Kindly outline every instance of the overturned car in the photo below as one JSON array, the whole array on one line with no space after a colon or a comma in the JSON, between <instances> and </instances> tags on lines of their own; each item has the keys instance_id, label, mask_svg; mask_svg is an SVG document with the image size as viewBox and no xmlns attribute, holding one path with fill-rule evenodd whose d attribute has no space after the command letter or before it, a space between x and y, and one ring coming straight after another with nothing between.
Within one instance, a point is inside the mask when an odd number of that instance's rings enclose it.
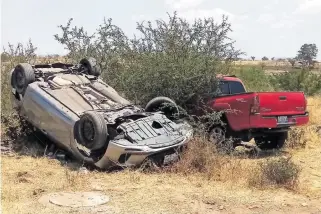
<instances>
[{"instance_id":1,"label":"overturned car","mask_svg":"<svg viewBox=\"0 0 321 214\"><path fill-rule=\"evenodd\" d=\"M31 65L27 63L18 64L11 72L12 100L20 115L34 127L42 132L58 146L70 152L73 157L88 164L92 164L102 169L106 169L116 165L128 167L137 166L148 160L161 165L170 162L185 145L193 134L191 126L185 121L178 119L179 110L174 101L166 97L157 97L153 99L143 108L135 105L121 96L100 78L101 70L94 58L86 58L81 60L79 64L70 64L60 63ZM169 103L170 108L163 108Z\"/></svg>"}]
</instances>

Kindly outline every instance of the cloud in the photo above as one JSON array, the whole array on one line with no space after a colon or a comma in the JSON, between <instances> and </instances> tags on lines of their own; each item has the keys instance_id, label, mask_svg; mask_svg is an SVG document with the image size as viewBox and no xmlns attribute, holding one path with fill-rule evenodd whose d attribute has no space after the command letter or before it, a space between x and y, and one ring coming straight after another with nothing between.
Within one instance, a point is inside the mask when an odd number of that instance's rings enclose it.
<instances>
[{"instance_id":1,"label":"cloud","mask_svg":"<svg viewBox=\"0 0 321 214\"><path fill-rule=\"evenodd\" d=\"M270 23L274 21L275 21L275 16L269 13L263 13L265 14L260 14L260 15L257 20L257 22L262 23Z\"/></svg>"},{"instance_id":2,"label":"cloud","mask_svg":"<svg viewBox=\"0 0 321 214\"><path fill-rule=\"evenodd\" d=\"M321 13L321 0L303 0L299 5L299 6L294 12L294 14L316 14Z\"/></svg>"},{"instance_id":3,"label":"cloud","mask_svg":"<svg viewBox=\"0 0 321 214\"><path fill-rule=\"evenodd\" d=\"M137 15L138 14L134 15L130 18L134 21L137 22L139 22L149 20L151 20L151 17L148 16L143 14L139 14Z\"/></svg>"},{"instance_id":4,"label":"cloud","mask_svg":"<svg viewBox=\"0 0 321 214\"><path fill-rule=\"evenodd\" d=\"M263 5L263 9L268 10L272 10L278 3L279 5L279 0L271 0L267 2L266 2L264 6Z\"/></svg>"},{"instance_id":5,"label":"cloud","mask_svg":"<svg viewBox=\"0 0 321 214\"><path fill-rule=\"evenodd\" d=\"M204 0L165 0L165 3L171 7L172 9L177 10L181 10L190 8L194 8L200 5Z\"/></svg>"},{"instance_id":6,"label":"cloud","mask_svg":"<svg viewBox=\"0 0 321 214\"><path fill-rule=\"evenodd\" d=\"M228 22L231 23L233 32L231 32L230 36L234 36L240 32L242 32L241 28L242 29L244 25L244 22L248 19L248 15L237 15L224 10L224 9L219 8L216 8L212 9L199 9L189 10L183 11L178 13L178 15L186 19L187 21L192 22L196 19L199 18L209 18L209 17L213 18L215 22L220 23L222 20L222 16L224 15L228 17Z\"/></svg>"},{"instance_id":7,"label":"cloud","mask_svg":"<svg viewBox=\"0 0 321 214\"><path fill-rule=\"evenodd\" d=\"M276 29L287 28L292 28L296 26L298 24L303 22L303 19L301 19L294 15L290 13L283 12L282 14L274 15L275 14L266 13L262 14L258 17L257 22L263 24L269 24L270 28Z\"/></svg>"},{"instance_id":8,"label":"cloud","mask_svg":"<svg viewBox=\"0 0 321 214\"><path fill-rule=\"evenodd\" d=\"M166 4L170 6L170 7L178 12L178 16L179 16L186 19L187 21L192 22L196 19L209 18L209 17L213 18L216 22L221 22L222 20L222 16L224 15L228 17L228 23L229 21L232 25L232 29L234 30L238 29L242 27L242 22L248 19L248 15L242 14L244 15L237 15L225 10L221 8L201 8L200 5L206 0L164 0Z\"/></svg>"},{"instance_id":9,"label":"cloud","mask_svg":"<svg viewBox=\"0 0 321 214\"><path fill-rule=\"evenodd\" d=\"M221 20L223 14L224 15L228 16L230 22L231 21L235 19L235 15L221 8L204 9L199 7L204 1L205 0L164 0L166 4L170 6L174 10L178 11L178 15L183 17L189 21L193 21L197 18L212 17L217 20ZM242 20L246 19L247 17L245 14L244 16L239 17L243 19Z\"/></svg>"},{"instance_id":10,"label":"cloud","mask_svg":"<svg viewBox=\"0 0 321 214\"><path fill-rule=\"evenodd\" d=\"M286 28L291 28L295 26L297 24L289 20L281 20L277 22L271 24L270 27L275 29Z\"/></svg>"},{"instance_id":11,"label":"cloud","mask_svg":"<svg viewBox=\"0 0 321 214\"><path fill-rule=\"evenodd\" d=\"M224 15L228 16L229 20L232 21L235 19L235 15L231 13L220 8L215 8L213 9L200 9L188 10L180 12L179 15L185 18L190 21L192 21L196 19L197 18L212 17L217 20L221 20L222 19L222 15Z\"/></svg>"},{"instance_id":12,"label":"cloud","mask_svg":"<svg viewBox=\"0 0 321 214\"><path fill-rule=\"evenodd\" d=\"M302 19L290 18L283 18L285 19L281 19L276 22L275 22L271 24L271 28L277 29L286 28L292 28L296 26L298 24L303 22L303 20Z\"/></svg>"}]
</instances>

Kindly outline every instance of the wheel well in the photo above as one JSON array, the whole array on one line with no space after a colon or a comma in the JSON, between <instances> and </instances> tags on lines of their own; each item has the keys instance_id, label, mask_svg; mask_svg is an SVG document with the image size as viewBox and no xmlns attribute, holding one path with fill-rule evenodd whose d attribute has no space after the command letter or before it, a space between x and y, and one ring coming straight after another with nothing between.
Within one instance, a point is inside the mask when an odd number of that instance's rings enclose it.
<instances>
[{"instance_id":1,"label":"wheel well","mask_svg":"<svg viewBox=\"0 0 321 214\"><path fill-rule=\"evenodd\" d=\"M214 125L213 123L209 123L208 125L209 125L207 129L208 129L208 131L212 130L212 128L219 125L221 126L225 126L227 131L228 130L230 129L230 128L226 114L224 112L222 113L221 114L218 121L215 121ZM217 113L219 113L218 111Z\"/></svg>"},{"instance_id":2,"label":"wheel well","mask_svg":"<svg viewBox=\"0 0 321 214\"><path fill-rule=\"evenodd\" d=\"M220 118L221 122L222 122L227 125L229 126L227 117L225 113L223 113Z\"/></svg>"}]
</instances>

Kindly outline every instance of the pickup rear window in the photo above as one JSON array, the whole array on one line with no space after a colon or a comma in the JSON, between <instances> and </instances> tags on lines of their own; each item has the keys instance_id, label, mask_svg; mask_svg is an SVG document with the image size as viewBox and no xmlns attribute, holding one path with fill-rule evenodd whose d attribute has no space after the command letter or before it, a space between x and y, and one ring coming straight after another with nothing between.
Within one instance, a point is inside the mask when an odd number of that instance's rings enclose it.
<instances>
[{"instance_id":1,"label":"pickup rear window","mask_svg":"<svg viewBox=\"0 0 321 214\"><path fill-rule=\"evenodd\" d=\"M237 81L220 81L219 86L220 84L219 90L220 88L220 94L222 95L235 94L246 93L246 91L242 83L241 83Z\"/></svg>"}]
</instances>

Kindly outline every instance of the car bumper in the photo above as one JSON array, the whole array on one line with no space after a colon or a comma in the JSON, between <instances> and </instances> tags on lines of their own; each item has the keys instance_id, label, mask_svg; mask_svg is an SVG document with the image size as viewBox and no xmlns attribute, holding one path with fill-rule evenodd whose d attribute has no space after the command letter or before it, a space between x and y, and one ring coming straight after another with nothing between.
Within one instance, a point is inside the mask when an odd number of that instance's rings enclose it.
<instances>
[{"instance_id":1,"label":"car bumper","mask_svg":"<svg viewBox=\"0 0 321 214\"><path fill-rule=\"evenodd\" d=\"M147 146L134 146L136 145L128 146L124 146L116 141L110 142L106 151L102 158L94 165L102 169L107 169L114 166L129 167L137 166L141 164L148 158L159 158L159 156L165 158L166 155L170 156L185 145L189 141L192 136L193 132L192 133L192 129L186 136L183 141L173 145L165 147L155 149ZM124 140L126 139L121 139Z\"/></svg>"},{"instance_id":2,"label":"car bumper","mask_svg":"<svg viewBox=\"0 0 321 214\"><path fill-rule=\"evenodd\" d=\"M284 122L278 122L277 117L278 116L260 116L262 115L253 116L251 117L250 122L252 128L278 128L295 126L299 126L306 125L309 121L309 114L307 111L305 114L299 115L292 115L288 116L288 120Z\"/></svg>"}]
</instances>

